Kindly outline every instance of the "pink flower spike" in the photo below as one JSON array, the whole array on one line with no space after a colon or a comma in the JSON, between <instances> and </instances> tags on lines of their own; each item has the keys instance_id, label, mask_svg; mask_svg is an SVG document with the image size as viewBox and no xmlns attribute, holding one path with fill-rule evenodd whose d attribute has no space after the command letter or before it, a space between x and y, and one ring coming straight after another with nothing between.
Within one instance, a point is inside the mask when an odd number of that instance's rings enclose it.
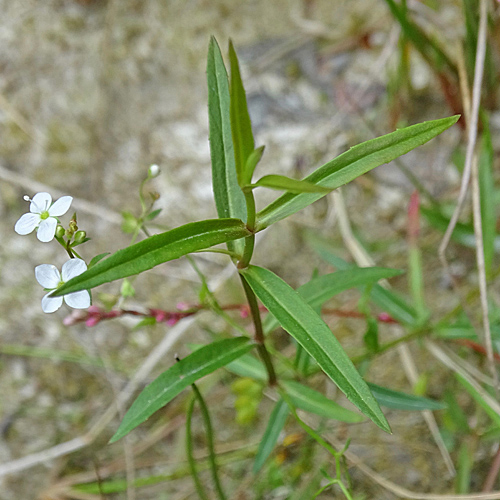
<instances>
[{"instance_id":1,"label":"pink flower spike","mask_svg":"<svg viewBox=\"0 0 500 500\"><path fill-rule=\"evenodd\" d=\"M101 311L100 307L95 305L91 305L87 310L88 313L91 314L99 314Z\"/></svg>"},{"instance_id":2,"label":"pink flower spike","mask_svg":"<svg viewBox=\"0 0 500 500\"><path fill-rule=\"evenodd\" d=\"M158 322L162 322L166 320L167 318L167 313L164 311L160 309L150 309L149 312L156 320Z\"/></svg>"},{"instance_id":3,"label":"pink flower spike","mask_svg":"<svg viewBox=\"0 0 500 500\"><path fill-rule=\"evenodd\" d=\"M82 320L86 317L86 312L82 310L74 310L67 316L63 319L63 324L66 326L71 326L77 323Z\"/></svg>"},{"instance_id":4,"label":"pink flower spike","mask_svg":"<svg viewBox=\"0 0 500 500\"><path fill-rule=\"evenodd\" d=\"M384 322L391 323L396 321L386 312L383 312L378 315L378 317L379 321Z\"/></svg>"},{"instance_id":5,"label":"pink flower spike","mask_svg":"<svg viewBox=\"0 0 500 500\"><path fill-rule=\"evenodd\" d=\"M101 318L97 316L90 316L85 322L86 326L89 327L93 327L97 325L100 322Z\"/></svg>"},{"instance_id":6,"label":"pink flower spike","mask_svg":"<svg viewBox=\"0 0 500 500\"><path fill-rule=\"evenodd\" d=\"M182 311L186 311L186 310L190 309L190 305L185 302L179 302L176 306L178 310Z\"/></svg>"},{"instance_id":7,"label":"pink flower spike","mask_svg":"<svg viewBox=\"0 0 500 500\"><path fill-rule=\"evenodd\" d=\"M180 318L176 315L171 315L171 316L166 322L167 325L169 326L173 326L178 322Z\"/></svg>"}]
</instances>

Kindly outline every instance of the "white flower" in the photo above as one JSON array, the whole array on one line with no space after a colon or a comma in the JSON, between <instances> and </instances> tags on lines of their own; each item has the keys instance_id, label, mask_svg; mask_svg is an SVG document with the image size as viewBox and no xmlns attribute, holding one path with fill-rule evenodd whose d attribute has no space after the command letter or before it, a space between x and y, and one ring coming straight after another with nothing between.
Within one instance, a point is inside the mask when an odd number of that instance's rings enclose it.
<instances>
[{"instance_id":1,"label":"white flower","mask_svg":"<svg viewBox=\"0 0 500 500\"><path fill-rule=\"evenodd\" d=\"M35 268L35 275L38 283L51 292L74 277L79 275L86 271L87 267L84 261L77 258L69 260L63 265L61 274L54 265L44 264L40 265ZM64 300L68 306L78 309L87 309L90 305L90 293L86 290L72 293L62 296L52 297L50 292L42 298L42 308L45 313L50 313L54 312L60 308Z\"/></svg>"},{"instance_id":2,"label":"white flower","mask_svg":"<svg viewBox=\"0 0 500 500\"><path fill-rule=\"evenodd\" d=\"M156 164L152 164L149 168L148 172L150 178L153 178L157 177L160 173L160 169L158 165Z\"/></svg>"},{"instance_id":3,"label":"white flower","mask_svg":"<svg viewBox=\"0 0 500 500\"><path fill-rule=\"evenodd\" d=\"M37 227L37 238L43 242L50 242L54 237L57 224L57 217L65 214L69 209L73 198L70 196L64 196L60 198L52 204L52 198L50 194L45 192L34 194L33 200L25 197L30 202L30 212L23 215L16 223L14 228L17 233L21 235L25 235L30 233Z\"/></svg>"}]
</instances>

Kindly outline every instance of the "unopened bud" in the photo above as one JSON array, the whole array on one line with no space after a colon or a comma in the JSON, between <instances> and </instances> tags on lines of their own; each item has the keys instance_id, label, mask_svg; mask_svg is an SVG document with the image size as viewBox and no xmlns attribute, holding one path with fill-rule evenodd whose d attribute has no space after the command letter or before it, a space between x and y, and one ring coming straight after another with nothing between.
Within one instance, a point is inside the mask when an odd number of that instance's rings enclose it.
<instances>
[{"instance_id":1,"label":"unopened bud","mask_svg":"<svg viewBox=\"0 0 500 500\"><path fill-rule=\"evenodd\" d=\"M160 169L158 165L156 164L152 164L149 168L148 174L150 178L154 178L158 176L160 173Z\"/></svg>"},{"instance_id":2,"label":"unopened bud","mask_svg":"<svg viewBox=\"0 0 500 500\"><path fill-rule=\"evenodd\" d=\"M59 239L62 239L64 236L66 231L65 230L62 225L57 225L55 233L55 237Z\"/></svg>"},{"instance_id":3,"label":"unopened bud","mask_svg":"<svg viewBox=\"0 0 500 500\"><path fill-rule=\"evenodd\" d=\"M80 230L75 233L74 240L75 243L81 243L85 240L86 236L86 232L82 230Z\"/></svg>"}]
</instances>

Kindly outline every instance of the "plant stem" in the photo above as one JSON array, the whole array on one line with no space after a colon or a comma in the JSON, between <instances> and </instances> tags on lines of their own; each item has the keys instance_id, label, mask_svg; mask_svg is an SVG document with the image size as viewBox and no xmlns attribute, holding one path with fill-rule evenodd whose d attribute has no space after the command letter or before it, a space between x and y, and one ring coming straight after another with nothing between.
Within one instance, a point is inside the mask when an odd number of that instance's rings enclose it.
<instances>
[{"instance_id":1,"label":"plant stem","mask_svg":"<svg viewBox=\"0 0 500 500\"><path fill-rule=\"evenodd\" d=\"M270 386L276 385L277 379L271 357L265 345L265 341L261 318L256 296L244 277L240 273L240 277L249 305L251 314L255 328L255 340L257 344L257 348L260 356L266 368L268 375L268 381Z\"/></svg>"},{"instance_id":2,"label":"plant stem","mask_svg":"<svg viewBox=\"0 0 500 500\"><path fill-rule=\"evenodd\" d=\"M201 483L196 466L196 461L193 454L193 444L191 428L192 418L194 406L196 399L197 398L193 398L190 403L187 411L186 424L186 448L187 456L191 474L195 483L195 487L197 492L199 496L202 500L209 500L205 493L203 486Z\"/></svg>"},{"instance_id":3,"label":"plant stem","mask_svg":"<svg viewBox=\"0 0 500 500\"><path fill-rule=\"evenodd\" d=\"M209 454L209 461L213 479L218 496L220 500L227 500L221 486L217 469L216 458L214 447L213 431L208 408L200 392L195 384L192 384L192 388L200 407L206 430L207 441Z\"/></svg>"},{"instance_id":4,"label":"plant stem","mask_svg":"<svg viewBox=\"0 0 500 500\"><path fill-rule=\"evenodd\" d=\"M253 193L250 189L249 191L243 191L245 197L247 212L247 228L253 233L255 232L256 212L255 200L253 194ZM255 242L255 234L252 234L245 238L245 243L244 248L243 255L241 259L237 265L238 269L242 269L247 268L249 264L253 253Z\"/></svg>"}]
</instances>

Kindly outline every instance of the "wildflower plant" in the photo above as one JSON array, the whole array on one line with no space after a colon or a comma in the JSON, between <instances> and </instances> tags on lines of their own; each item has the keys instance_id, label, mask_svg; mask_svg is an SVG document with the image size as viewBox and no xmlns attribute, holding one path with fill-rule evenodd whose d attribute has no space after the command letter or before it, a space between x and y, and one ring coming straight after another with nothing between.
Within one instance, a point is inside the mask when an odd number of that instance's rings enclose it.
<instances>
[{"instance_id":1,"label":"wildflower plant","mask_svg":"<svg viewBox=\"0 0 500 500\"><path fill-rule=\"evenodd\" d=\"M254 171L264 152L264 146L256 147L236 52L229 43L229 78L217 41L210 40L207 68L209 125L213 191L218 218L192 222L158 234L149 235L141 241L135 242L145 223L158 216L159 210L152 210L155 198L148 204L141 188L140 193L142 212L138 219L128 212L123 214L127 232L133 233L133 244L110 255L100 255L91 260L88 270L73 248L88 240L84 234L77 239L76 215L73 227L56 232L55 219L69 210L66 196L52 205L48 193L40 193L33 198L29 214L24 215L16 225L16 232L26 234L38 228L38 238L47 242L55 236L71 258L63 267L61 276L54 266L37 266L36 276L41 285L50 290L41 303L45 312L55 311L65 301L70 307L90 307L89 291L100 285L137 275L164 263L200 251L218 251L234 263L246 297L253 325L252 332L241 334L243 328L237 328L233 336L213 338L207 345L199 346L183 359L172 360L171 366L141 392L126 414L110 442L114 442L125 436L191 385L194 396L188 408L187 429L188 458L199 496L205 498L192 454L191 422L195 404L201 408L210 449L210 461L218 498L225 498L217 473L209 411L195 382L204 376L228 365L233 372L273 388L279 395L255 459L254 472L260 469L273 449L288 417L293 416L306 432L333 455L339 469L343 451L334 450L321 436L298 417L297 408L348 423L369 419L384 431L390 432L390 426L378 403L393 397L389 390L366 383L333 333L316 311L328 299L345 289L362 286L376 287L376 281L401 274L399 270L383 268L348 268L323 276L315 277L296 291L271 270L251 264L256 234L308 206L335 189L378 166L389 162L430 140L456 123L458 116L420 123L359 144L315 170L302 181L271 173L254 180ZM295 370L282 371L282 356L277 356L268 349L269 337L279 325L294 339L297 347ZM306 385L308 376L319 371L329 377L361 413L342 407ZM253 190L264 188L284 192L265 208L257 209ZM127 312L106 315L93 305L88 317L74 316L72 322L91 320L92 326L105 318L117 317ZM167 322L173 318L150 308L149 316ZM338 470L335 477L346 497L351 498ZM198 312L197 308L180 311L176 320ZM148 180L158 175L160 170L154 164L148 171ZM264 321L261 317L262 308L268 312ZM213 248L224 243L227 249ZM261 398L259 390L251 397Z\"/></svg>"}]
</instances>

